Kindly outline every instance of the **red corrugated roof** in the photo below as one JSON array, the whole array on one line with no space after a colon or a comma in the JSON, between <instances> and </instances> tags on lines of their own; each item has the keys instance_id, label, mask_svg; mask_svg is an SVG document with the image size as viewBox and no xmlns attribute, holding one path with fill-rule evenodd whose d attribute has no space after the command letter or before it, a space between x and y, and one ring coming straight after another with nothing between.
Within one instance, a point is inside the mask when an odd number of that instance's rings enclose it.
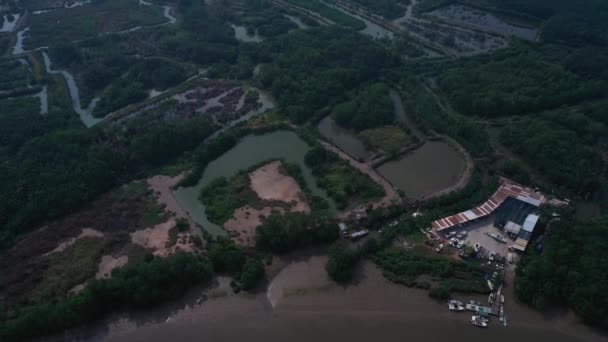
<instances>
[{"instance_id":1,"label":"red corrugated roof","mask_svg":"<svg viewBox=\"0 0 608 342\"><path fill-rule=\"evenodd\" d=\"M508 197L529 199L541 202L544 200L544 195L524 187L509 180L503 178L501 186L497 190L488 200L479 206L470 210L477 217L469 218L464 214L464 212L437 220L432 223L432 230L442 230L488 215L495 211Z\"/></svg>"}]
</instances>

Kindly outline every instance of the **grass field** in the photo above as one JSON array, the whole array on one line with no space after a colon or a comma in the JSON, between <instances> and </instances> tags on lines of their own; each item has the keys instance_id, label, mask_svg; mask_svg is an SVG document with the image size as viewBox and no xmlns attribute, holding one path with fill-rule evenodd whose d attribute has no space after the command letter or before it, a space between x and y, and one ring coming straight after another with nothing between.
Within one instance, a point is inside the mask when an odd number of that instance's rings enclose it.
<instances>
[{"instance_id":1,"label":"grass field","mask_svg":"<svg viewBox=\"0 0 608 342\"><path fill-rule=\"evenodd\" d=\"M369 129L363 131L359 133L361 140L370 148L381 151L390 155L396 154L400 150L414 141L411 136L398 126L391 125L377 128Z\"/></svg>"}]
</instances>

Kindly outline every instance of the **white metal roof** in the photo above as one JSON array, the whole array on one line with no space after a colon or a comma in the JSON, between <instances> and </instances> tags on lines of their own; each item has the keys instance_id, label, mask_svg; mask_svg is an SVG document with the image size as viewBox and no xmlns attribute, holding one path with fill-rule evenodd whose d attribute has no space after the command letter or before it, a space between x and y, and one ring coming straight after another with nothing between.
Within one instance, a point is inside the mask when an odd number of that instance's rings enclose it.
<instances>
[{"instance_id":1,"label":"white metal roof","mask_svg":"<svg viewBox=\"0 0 608 342\"><path fill-rule=\"evenodd\" d=\"M539 216L534 214L531 214L527 216L522 227L524 231L531 232L533 232L539 218Z\"/></svg>"}]
</instances>

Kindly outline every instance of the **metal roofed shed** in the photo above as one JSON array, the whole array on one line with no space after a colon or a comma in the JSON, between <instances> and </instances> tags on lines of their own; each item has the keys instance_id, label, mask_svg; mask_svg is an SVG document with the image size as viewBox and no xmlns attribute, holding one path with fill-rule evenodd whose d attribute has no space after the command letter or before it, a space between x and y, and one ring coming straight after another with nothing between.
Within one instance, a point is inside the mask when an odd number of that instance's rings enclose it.
<instances>
[{"instance_id":1,"label":"metal roofed shed","mask_svg":"<svg viewBox=\"0 0 608 342\"><path fill-rule=\"evenodd\" d=\"M528 215L516 240L512 247L517 250L523 252L526 248L528 244L531 239L533 233L540 216L533 214Z\"/></svg>"},{"instance_id":2,"label":"metal roofed shed","mask_svg":"<svg viewBox=\"0 0 608 342\"><path fill-rule=\"evenodd\" d=\"M506 225L505 226L505 232L517 236L522 228L522 226L511 221L508 221Z\"/></svg>"},{"instance_id":3,"label":"metal roofed shed","mask_svg":"<svg viewBox=\"0 0 608 342\"><path fill-rule=\"evenodd\" d=\"M525 231L529 232L533 232L534 229L539 219L539 215L531 214L530 215L529 214L524 222L522 229Z\"/></svg>"},{"instance_id":4,"label":"metal roofed shed","mask_svg":"<svg viewBox=\"0 0 608 342\"><path fill-rule=\"evenodd\" d=\"M440 231L470 222L489 215L496 211L507 199L512 198L536 207L540 206L545 200L545 196L542 194L518 184L505 178L501 178L501 184L495 193L485 202L479 206L469 210L447 217L432 222L432 229L436 231Z\"/></svg>"}]
</instances>

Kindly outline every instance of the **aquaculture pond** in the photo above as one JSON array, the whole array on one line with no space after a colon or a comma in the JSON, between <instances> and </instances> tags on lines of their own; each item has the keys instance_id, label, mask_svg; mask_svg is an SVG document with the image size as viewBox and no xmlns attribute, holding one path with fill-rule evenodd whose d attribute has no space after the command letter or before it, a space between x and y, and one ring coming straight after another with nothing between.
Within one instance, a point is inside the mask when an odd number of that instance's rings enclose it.
<instances>
[{"instance_id":1,"label":"aquaculture pond","mask_svg":"<svg viewBox=\"0 0 608 342\"><path fill-rule=\"evenodd\" d=\"M216 224L209 222L205 212L205 206L199 199L200 190L213 180L220 177L230 178L240 171L267 160L280 158L290 163L298 164L302 170L305 181L313 194L328 198L325 192L317 186L311 171L304 163L304 156L311 147L294 132L282 130L258 136L251 135L244 138L233 148L207 166L199 182L194 187L181 187L175 190L174 194L180 206L185 209L196 222L203 226L206 231L214 235L221 235L226 234L223 228ZM330 206L334 206L330 200Z\"/></svg>"},{"instance_id":2,"label":"aquaculture pond","mask_svg":"<svg viewBox=\"0 0 608 342\"><path fill-rule=\"evenodd\" d=\"M538 29L522 25L515 25L498 16L488 12L475 9L460 5L452 5L429 12L432 16L457 23L471 26L485 31L497 33L503 35L509 35L516 36L520 38L532 41L536 40L538 33Z\"/></svg>"},{"instance_id":3,"label":"aquaculture pond","mask_svg":"<svg viewBox=\"0 0 608 342\"><path fill-rule=\"evenodd\" d=\"M329 115L319 122L318 129L321 135L345 152L357 159L364 160L372 156L373 152L367 149L361 140L357 136L356 131L340 127Z\"/></svg>"},{"instance_id":4,"label":"aquaculture pond","mask_svg":"<svg viewBox=\"0 0 608 342\"><path fill-rule=\"evenodd\" d=\"M404 192L408 198L419 198L448 188L457 184L462 176L466 166L463 157L456 149L444 142L438 141L432 141L426 143L419 148L412 152L404 155L395 161L391 161L382 165L378 168L378 172L390 182Z\"/></svg>"}]
</instances>

